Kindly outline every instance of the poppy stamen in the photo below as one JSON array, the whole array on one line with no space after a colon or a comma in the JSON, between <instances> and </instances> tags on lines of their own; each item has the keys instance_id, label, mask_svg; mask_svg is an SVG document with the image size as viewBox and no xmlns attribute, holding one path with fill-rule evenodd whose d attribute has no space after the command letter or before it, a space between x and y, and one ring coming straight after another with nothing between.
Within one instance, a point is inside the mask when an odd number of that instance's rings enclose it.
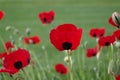
<instances>
[{"instance_id":1,"label":"poppy stamen","mask_svg":"<svg viewBox=\"0 0 120 80\"><path fill-rule=\"evenodd\" d=\"M44 20L42 21L47 22L47 19L45 18L42 19Z\"/></svg>"},{"instance_id":2,"label":"poppy stamen","mask_svg":"<svg viewBox=\"0 0 120 80\"><path fill-rule=\"evenodd\" d=\"M96 53L95 53L93 54L92 55L92 56L96 56Z\"/></svg>"},{"instance_id":3,"label":"poppy stamen","mask_svg":"<svg viewBox=\"0 0 120 80\"><path fill-rule=\"evenodd\" d=\"M22 63L23 62L19 61L14 63L14 67L17 69L21 69L22 67Z\"/></svg>"},{"instance_id":4,"label":"poppy stamen","mask_svg":"<svg viewBox=\"0 0 120 80\"><path fill-rule=\"evenodd\" d=\"M68 42L64 42L62 46L64 50L68 50L71 49L72 45L72 44Z\"/></svg>"},{"instance_id":5,"label":"poppy stamen","mask_svg":"<svg viewBox=\"0 0 120 80\"><path fill-rule=\"evenodd\" d=\"M93 34L94 37L96 37L96 34Z\"/></svg>"},{"instance_id":6,"label":"poppy stamen","mask_svg":"<svg viewBox=\"0 0 120 80\"><path fill-rule=\"evenodd\" d=\"M105 45L108 46L110 45L110 42L106 42Z\"/></svg>"}]
</instances>

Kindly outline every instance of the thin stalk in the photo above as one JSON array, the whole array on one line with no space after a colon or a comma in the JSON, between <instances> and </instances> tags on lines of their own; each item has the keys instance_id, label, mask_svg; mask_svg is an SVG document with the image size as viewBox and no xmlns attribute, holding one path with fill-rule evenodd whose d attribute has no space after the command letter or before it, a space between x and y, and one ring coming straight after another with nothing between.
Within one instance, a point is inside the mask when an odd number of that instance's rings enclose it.
<instances>
[{"instance_id":1,"label":"thin stalk","mask_svg":"<svg viewBox=\"0 0 120 80\"><path fill-rule=\"evenodd\" d=\"M110 47L111 53L110 51L109 60L109 64L111 64L113 62L113 44L111 44ZM113 78L113 76L112 78L110 73L110 80L114 79ZM108 69L110 67L112 71L112 65L111 65L109 67L108 65Z\"/></svg>"},{"instance_id":2,"label":"thin stalk","mask_svg":"<svg viewBox=\"0 0 120 80\"><path fill-rule=\"evenodd\" d=\"M85 80L85 72L84 74L85 66L85 59L84 55L86 48L84 48L83 47L82 52L81 56L82 54L81 65L81 75L82 73L81 77L82 75L82 80ZM79 54L79 56L80 56L80 55Z\"/></svg>"},{"instance_id":3,"label":"thin stalk","mask_svg":"<svg viewBox=\"0 0 120 80\"><path fill-rule=\"evenodd\" d=\"M112 43L110 47L111 47L110 59L110 61L113 60L113 46Z\"/></svg>"},{"instance_id":4,"label":"thin stalk","mask_svg":"<svg viewBox=\"0 0 120 80\"><path fill-rule=\"evenodd\" d=\"M100 73L99 75L100 71L100 58L97 58L97 69L98 67L97 74L97 79L100 80ZM100 53L99 52L99 54L100 54Z\"/></svg>"},{"instance_id":5,"label":"thin stalk","mask_svg":"<svg viewBox=\"0 0 120 80\"><path fill-rule=\"evenodd\" d=\"M70 80L73 80L73 74L72 67L72 63L71 54L72 56L71 50L67 50L68 61L69 71L70 76Z\"/></svg>"},{"instance_id":6,"label":"thin stalk","mask_svg":"<svg viewBox=\"0 0 120 80\"><path fill-rule=\"evenodd\" d=\"M97 74L96 75L98 80L100 80L100 60L101 62L100 58L102 47L101 49L97 43L97 49L98 51L96 56L97 60L97 66L98 70L97 68Z\"/></svg>"}]
</instances>

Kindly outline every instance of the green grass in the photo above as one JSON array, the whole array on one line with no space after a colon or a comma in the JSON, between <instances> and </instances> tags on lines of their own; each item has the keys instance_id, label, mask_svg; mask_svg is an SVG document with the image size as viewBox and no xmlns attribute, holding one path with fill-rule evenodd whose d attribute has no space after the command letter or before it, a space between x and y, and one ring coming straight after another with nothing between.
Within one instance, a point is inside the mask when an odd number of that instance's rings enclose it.
<instances>
[{"instance_id":1,"label":"green grass","mask_svg":"<svg viewBox=\"0 0 120 80\"><path fill-rule=\"evenodd\" d=\"M63 63L65 64L64 60L63 60L65 56L64 52L60 52L56 50L50 42L49 38L49 34L51 29L56 27L60 24L67 23L72 23L79 27L83 28L83 34L80 47L75 51L73 53L74 65L74 80L98 80L96 76L97 71L92 70L98 67L97 66L97 62L96 58L87 59L85 55L86 51L85 50L82 46L87 41L88 43L87 48L89 47L93 47L97 44L95 44L95 40L90 37L88 33L91 28L96 27L105 27L107 31L106 34L112 34L112 33L115 29L109 24L108 23L108 19L114 11L120 11L120 4L119 6L120 1L118 0L0 0L0 10L4 10L5 11L5 15L4 19L0 22L0 34L4 41L5 43L7 40L11 40L8 37L12 35L17 43L21 44L23 44L18 42L19 35L15 35L13 34L13 30L9 32L5 30L5 27L8 26L14 27L15 29L19 29L19 30L22 36L24 32L25 34L25 29L29 27L32 31L31 35L40 35L41 41L42 42L38 45L29 45L31 46L23 45L29 50L30 50L32 58L37 63L33 66L32 64L26 68L24 69L25 73L21 71L19 74L14 76L14 78L18 76L19 75L23 77L23 79L21 80L69 80L68 75L65 75L67 76L57 74L54 69L54 65L57 63ZM47 11L51 10L51 9L55 11L56 15L55 19L52 24L50 24L44 27L41 23L38 17L38 13L43 11ZM111 80L113 79L109 79L109 75L107 73L108 60L106 56L108 56L109 51L106 51L110 48L109 47L104 49L102 54L101 55L101 60L102 62L100 68L101 75L100 80ZM9 75L2 73L0 73L0 79L3 80L13 80L13 79L9 77ZM0 52L4 52L4 49L1 42L0 45ZM45 46L45 50L42 49L42 46Z\"/></svg>"}]
</instances>

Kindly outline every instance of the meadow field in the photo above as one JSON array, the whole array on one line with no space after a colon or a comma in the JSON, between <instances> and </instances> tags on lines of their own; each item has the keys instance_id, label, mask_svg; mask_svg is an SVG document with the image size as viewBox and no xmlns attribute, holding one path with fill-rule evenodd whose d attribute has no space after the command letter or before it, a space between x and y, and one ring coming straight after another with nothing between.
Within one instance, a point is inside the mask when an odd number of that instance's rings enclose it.
<instances>
[{"instance_id":1,"label":"meadow field","mask_svg":"<svg viewBox=\"0 0 120 80\"><path fill-rule=\"evenodd\" d=\"M0 80L72 80L68 77L70 77L69 72L65 75L60 74L56 72L54 68L55 64L60 63L61 63L67 66L67 64L64 60L65 55L67 54L63 51L59 51L51 44L49 36L50 31L54 28L61 24L70 23L74 24L78 27L82 28L83 30L81 42L78 48L72 52L72 56L73 64L72 62L73 70L73 80L115 80L115 78L112 74L108 74L109 59L109 55L111 52L111 46L105 47L102 49L101 54L99 60L95 57L89 58L86 57L86 49L92 47L96 46L96 39L91 38L89 34L89 30L92 28L106 28L106 34L104 35L111 35L116 28L109 24L108 21L109 18L112 14L114 11L120 12L120 0L0 0L0 10L4 10L5 14L4 18L0 21L0 40L2 40L0 43L0 53L4 52L3 42L10 41L8 40L12 40L14 41L16 46L19 47L27 49L30 53L31 55L32 61L29 66L25 67L22 71L21 69L17 74L15 74L11 77L9 74L5 73L0 73ZM46 27L45 25L44 27L39 19L38 14L43 11L51 11L49 10L54 10L56 14L54 20L51 24L47 24ZM39 44L35 45L28 45L24 44L20 39L19 41L20 38L26 35L26 29L30 28L31 32L30 36L37 35L39 35L41 40ZM113 53L120 53L119 50L117 52L115 47L113 45ZM12 28L8 31L5 29L8 27ZM16 34L16 29L20 33ZM0 64L1 68L3 64ZM118 71L118 74L120 74L120 71ZM119 55L118 58L120 58Z\"/></svg>"}]
</instances>

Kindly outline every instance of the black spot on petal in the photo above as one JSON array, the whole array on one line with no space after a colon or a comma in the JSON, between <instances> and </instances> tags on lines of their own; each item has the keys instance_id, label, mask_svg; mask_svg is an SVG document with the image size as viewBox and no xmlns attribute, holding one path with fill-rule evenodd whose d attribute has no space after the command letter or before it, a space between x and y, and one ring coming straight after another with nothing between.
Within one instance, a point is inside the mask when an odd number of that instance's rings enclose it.
<instances>
[{"instance_id":1,"label":"black spot on petal","mask_svg":"<svg viewBox=\"0 0 120 80\"><path fill-rule=\"evenodd\" d=\"M93 55L92 53L92 56L96 56L95 52Z\"/></svg>"},{"instance_id":2,"label":"black spot on petal","mask_svg":"<svg viewBox=\"0 0 120 80\"><path fill-rule=\"evenodd\" d=\"M93 36L94 37L98 36L94 33Z\"/></svg>"},{"instance_id":3,"label":"black spot on petal","mask_svg":"<svg viewBox=\"0 0 120 80\"><path fill-rule=\"evenodd\" d=\"M66 50L67 50L71 49L72 45L72 43L66 42L65 41L62 45L63 49Z\"/></svg>"},{"instance_id":4,"label":"black spot on petal","mask_svg":"<svg viewBox=\"0 0 120 80\"><path fill-rule=\"evenodd\" d=\"M23 62L19 61L14 63L14 67L17 69L21 69L22 67L22 63Z\"/></svg>"},{"instance_id":5,"label":"black spot on petal","mask_svg":"<svg viewBox=\"0 0 120 80\"><path fill-rule=\"evenodd\" d=\"M109 46L110 44L110 42L106 42L105 45L105 46Z\"/></svg>"},{"instance_id":6,"label":"black spot on petal","mask_svg":"<svg viewBox=\"0 0 120 80\"><path fill-rule=\"evenodd\" d=\"M42 21L47 22L47 19L45 18L42 19L44 20Z\"/></svg>"},{"instance_id":7,"label":"black spot on petal","mask_svg":"<svg viewBox=\"0 0 120 80\"><path fill-rule=\"evenodd\" d=\"M100 38L101 37L105 34L100 34Z\"/></svg>"}]
</instances>

